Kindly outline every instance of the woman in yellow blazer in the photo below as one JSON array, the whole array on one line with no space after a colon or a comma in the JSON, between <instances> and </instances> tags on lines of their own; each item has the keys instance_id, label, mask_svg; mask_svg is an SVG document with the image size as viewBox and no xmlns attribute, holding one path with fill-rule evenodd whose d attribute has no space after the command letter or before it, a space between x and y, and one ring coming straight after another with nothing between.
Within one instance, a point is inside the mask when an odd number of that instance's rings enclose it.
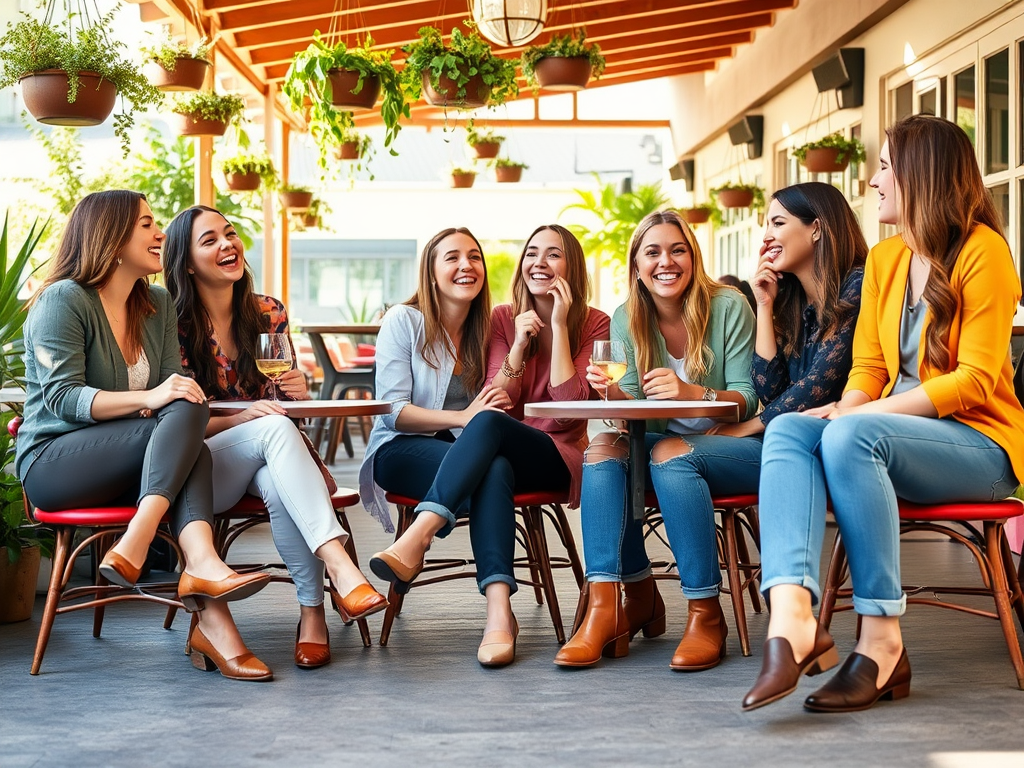
<instances>
[{"instance_id":1,"label":"woman in yellow blazer","mask_svg":"<svg viewBox=\"0 0 1024 768\"><path fill-rule=\"evenodd\" d=\"M770 600L771 615L761 674L742 704L749 711L791 694L802 674L817 674L839 663L834 641L816 622L811 607L820 598L819 565L827 504L830 500L849 558L856 610L862 618L862 631L854 652L831 680L803 702L806 709L841 713L869 708L882 697L897 699L909 694L911 671L898 623L907 603L900 584L898 498L924 504L1002 499L1011 494L1024 476L1024 411L1013 393L1009 346L1013 315L1022 290L993 202L982 181L971 142L959 126L940 118L914 115L890 127L871 186L879 193L879 221L899 226L900 234L877 245L867 257L851 374L840 402L774 419L765 434L760 485L763 578L761 589Z\"/></svg>"}]
</instances>

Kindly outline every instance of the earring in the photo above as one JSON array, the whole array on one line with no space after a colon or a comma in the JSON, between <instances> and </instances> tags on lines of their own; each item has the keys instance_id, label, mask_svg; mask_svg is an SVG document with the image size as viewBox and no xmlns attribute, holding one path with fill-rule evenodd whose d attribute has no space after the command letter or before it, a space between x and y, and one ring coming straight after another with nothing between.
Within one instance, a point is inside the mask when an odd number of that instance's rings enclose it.
<instances>
[{"instance_id":1,"label":"earring","mask_svg":"<svg viewBox=\"0 0 1024 768\"><path fill-rule=\"evenodd\" d=\"M187 272L189 275L193 275L195 274L193 269L189 268L188 267Z\"/></svg>"},{"instance_id":2,"label":"earring","mask_svg":"<svg viewBox=\"0 0 1024 768\"><path fill-rule=\"evenodd\" d=\"M119 266L123 263L121 257L118 257L117 259L117 263Z\"/></svg>"}]
</instances>

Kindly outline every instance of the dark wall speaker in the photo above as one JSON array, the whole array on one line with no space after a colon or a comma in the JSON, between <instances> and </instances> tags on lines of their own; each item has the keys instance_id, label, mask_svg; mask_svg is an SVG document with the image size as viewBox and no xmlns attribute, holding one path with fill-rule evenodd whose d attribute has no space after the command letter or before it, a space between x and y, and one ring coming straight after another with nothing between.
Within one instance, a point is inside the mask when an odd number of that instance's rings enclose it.
<instances>
[{"instance_id":1,"label":"dark wall speaker","mask_svg":"<svg viewBox=\"0 0 1024 768\"><path fill-rule=\"evenodd\" d=\"M841 48L827 60L813 69L812 73L819 93L836 89L840 109L859 107L864 103L864 48Z\"/></svg>"},{"instance_id":2,"label":"dark wall speaker","mask_svg":"<svg viewBox=\"0 0 1024 768\"><path fill-rule=\"evenodd\" d=\"M686 185L688 191L693 191L693 187L695 168L695 162L693 158L681 160L669 169L670 178L673 180L683 180Z\"/></svg>"},{"instance_id":3,"label":"dark wall speaker","mask_svg":"<svg viewBox=\"0 0 1024 768\"><path fill-rule=\"evenodd\" d=\"M762 156L763 142L763 115L748 115L728 128L728 132L731 143L735 146L743 144L747 146L748 159L756 159Z\"/></svg>"}]
</instances>

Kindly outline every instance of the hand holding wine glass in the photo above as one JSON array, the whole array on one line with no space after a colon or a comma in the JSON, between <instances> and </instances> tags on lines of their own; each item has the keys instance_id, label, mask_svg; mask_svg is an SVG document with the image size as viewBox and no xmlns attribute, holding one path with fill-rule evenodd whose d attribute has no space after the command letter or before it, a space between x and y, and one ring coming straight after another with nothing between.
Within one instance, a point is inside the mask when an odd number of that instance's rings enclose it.
<instances>
[{"instance_id":1,"label":"hand holding wine glass","mask_svg":"<svg viewBox=\"0 0 1024 768\"><path fill-rule=\"evenodd\" d=\"M259 335L256 364L259 371L265 375L271 382L271 400L277 401L277 379L292 368L292 358L291 347L288 334L280 333L265 333Z\"/></svg>"},{"instance_id":2,"label":"hand holding wine glass","mask_svg":"<svg viewBox=\"0 0 1024 768\"><path fill-rule=\"evenodd\" d=\"M603 387L599 383L594 388L601 388L603 399L608 400L607 390L609 386L618 382L626 372L627 366L625 349L622 342L605 340L594 342L593 350L591 359L592 367L596 367L604 377Z\"/></svg>"}]
</instances>

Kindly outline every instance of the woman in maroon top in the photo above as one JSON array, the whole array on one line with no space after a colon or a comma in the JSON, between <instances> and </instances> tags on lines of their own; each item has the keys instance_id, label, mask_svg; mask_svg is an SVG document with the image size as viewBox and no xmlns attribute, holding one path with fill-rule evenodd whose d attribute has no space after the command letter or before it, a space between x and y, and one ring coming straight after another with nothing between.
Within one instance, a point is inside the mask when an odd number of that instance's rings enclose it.
<instances>
[{"instance_id":1,"label":"woman in maroon top","mask_svg":"<svg viewBox=\"0 0 1024 768\"><path fill-rule=\"evenodd\" d=\"M389 548L369 561L375 573L404 589L422 569L424 553L435 535L445 536L458 516L468 513L479 588L487 599L487 621L477 659L485 666L503 666L513 662L518 626L511 611L510 595L518 589L513 572L515 525L513 494L521 492L570 489L571 506L577 506L587 421L523 418L526 402L589 399L591 390L585 376L594 340L609 339L610 323L607 314L588 306L590 289L583 251L575 236L559 225L539 226L528 239L512 282L512 305L500 305L493 310L486 386L504 389L512 403L505 412L490 409L476 414L447 452L417 510L414 524Z\"/></svg>"}]
</instances>

